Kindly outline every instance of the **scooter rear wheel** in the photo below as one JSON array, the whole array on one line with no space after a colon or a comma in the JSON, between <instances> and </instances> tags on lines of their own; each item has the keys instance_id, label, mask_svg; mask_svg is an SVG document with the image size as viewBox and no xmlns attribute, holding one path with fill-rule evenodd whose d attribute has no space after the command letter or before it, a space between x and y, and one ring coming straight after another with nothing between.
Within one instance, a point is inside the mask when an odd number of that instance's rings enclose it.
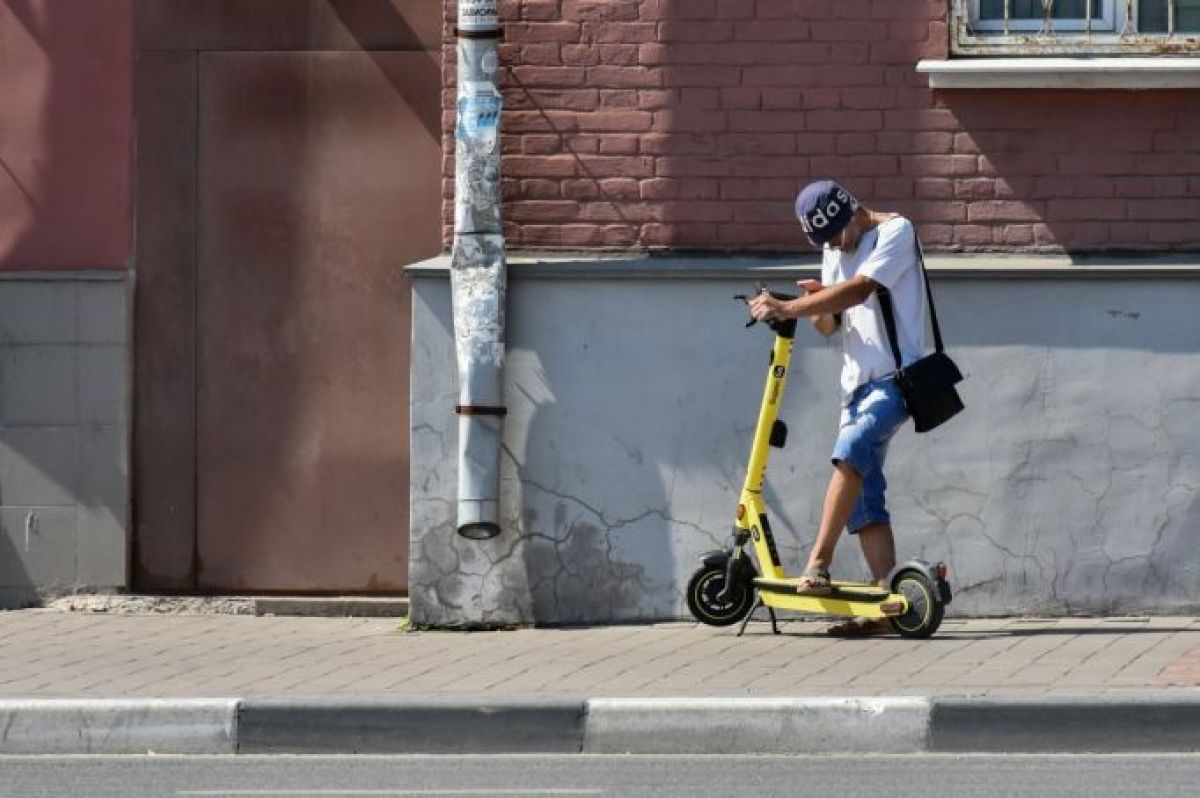
<instances>
[{"instance_id":1,"label":"scooter rear wheel","mask_svg":"<svg viewBox=\"0 0 1200 798\"><path fill-rule=\"evenodd\" d=\"M905 570L896 576L893 582L893 592L900 593L908 600L909 608L904 614L890 618L891 625L902 637L918 639L928 638L936 632L944 618L944 606L938 599L936 589L924 575L914 570Z\"/></svg>"},{"instance_id":2,"label":"scooter rear wheel","mask_svg":"<svg viewBox=\"0 0 1200 798\"><path fill-rule=\"evenodd\" d=\"M749 585L738 582L731 586L727 594L720 598L717 597L726 589L726 568L720 565L705 565L698 569L690 578L687 588L687 601L689 610L699 622L713 626L727 626L739 623L753 608L753 590Z\"/></svg>"}]
</instances>

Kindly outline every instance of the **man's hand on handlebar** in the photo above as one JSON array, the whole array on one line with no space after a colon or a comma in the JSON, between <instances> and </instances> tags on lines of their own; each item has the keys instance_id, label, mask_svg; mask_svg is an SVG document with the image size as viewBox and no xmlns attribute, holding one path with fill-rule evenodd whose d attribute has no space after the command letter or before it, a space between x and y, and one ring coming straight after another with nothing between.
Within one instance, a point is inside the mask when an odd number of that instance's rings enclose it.
<instances>
[{"instance_id":1,"label":"man's hand on handlebar","mask_svg":"<svg viewBox=\"0 0 1200 798\"><path fill-rule=\"evenodd\" d=\"M796 297L770 292L760 287L760 292L749 301L750 313L755 320L768 322L795 316L788 310L788 302ZM795 282L804 295L815 293L823 289L823 285L818 280L808 279Z\"/></svg>"}]
</instances>

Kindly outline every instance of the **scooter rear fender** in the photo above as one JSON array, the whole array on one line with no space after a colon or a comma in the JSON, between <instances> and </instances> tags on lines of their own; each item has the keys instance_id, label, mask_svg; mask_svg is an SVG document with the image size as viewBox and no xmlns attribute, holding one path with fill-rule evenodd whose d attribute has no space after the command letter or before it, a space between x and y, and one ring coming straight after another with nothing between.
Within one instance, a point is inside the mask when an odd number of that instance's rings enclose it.
<instances>
[{"instance_id":1,"label":"scooter rear fender","mask_svg":"<svg viewBox=\"0 0 1200 798\"><path fill-rule=\"evenodd\" d=\"M896 576L901 572L907 570L914 570L926 577L931 585L936 587L936 600L943 604L949 604L952 599L952 595L949 584L945 581L938 578L935 565L921 559L913 559L896 566L888 576L888 585L893 584Z\"/></svg>"}]
</instances>

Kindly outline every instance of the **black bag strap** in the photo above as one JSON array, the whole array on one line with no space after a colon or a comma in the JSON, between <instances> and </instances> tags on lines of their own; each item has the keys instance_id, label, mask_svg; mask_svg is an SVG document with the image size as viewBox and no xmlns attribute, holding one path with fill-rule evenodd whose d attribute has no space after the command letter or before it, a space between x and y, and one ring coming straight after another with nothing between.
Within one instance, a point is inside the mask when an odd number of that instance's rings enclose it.
<instances>
[{"instance_id":1,"label":"black bag strap","mask_svg":"<svg viewBox=\"0 0 1200 798\"><path fill-rule=\"evenodd\" d=\"M893 308L889 290L881 285L877 291L891 350L898 370L903 367L899 346ZM936 309L924 262L921 244L914 230L914 238L917 257L926 293L935 345L935 351L939 353L945 351L936 314Z\"/></svg>"}]
</instances>

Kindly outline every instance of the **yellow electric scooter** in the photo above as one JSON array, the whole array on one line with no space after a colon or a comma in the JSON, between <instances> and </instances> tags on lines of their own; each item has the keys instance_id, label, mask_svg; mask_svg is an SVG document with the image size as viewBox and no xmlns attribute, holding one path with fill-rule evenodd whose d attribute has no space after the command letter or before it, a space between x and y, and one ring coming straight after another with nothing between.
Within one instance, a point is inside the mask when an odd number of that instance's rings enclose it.
<instances>
[{"instance_id":1,"label":"yellow electric scooter","mask_svg":"<svg viewBox=\"0 0 1200 798\"><path fill-rule=\"evenodd\" d=\"M944 562L934 565L914 559L896 567L887 581L890 590L872 583L833 582L833 592L823 596L797 595L798 578L785 575L773 537L762 492L770 446L783 448L788 430L778 416L792 356L797 320L767 322L776 335L745 481L736 510L732 544L726 549L708 552L690 579L686 590L689 609L700 622L718 627L742 622L739 637L758 606L767 606L774 633L779 634L775 608L810 614L888 619L897 633L908 638L928 638L938 629L951 598ZM757 569L744 548L752 540ZM794 299L791 295L773 294L780 299ZM747 296L736 296L739 301L748 302Z\"/></svg>"}]
</instances>

